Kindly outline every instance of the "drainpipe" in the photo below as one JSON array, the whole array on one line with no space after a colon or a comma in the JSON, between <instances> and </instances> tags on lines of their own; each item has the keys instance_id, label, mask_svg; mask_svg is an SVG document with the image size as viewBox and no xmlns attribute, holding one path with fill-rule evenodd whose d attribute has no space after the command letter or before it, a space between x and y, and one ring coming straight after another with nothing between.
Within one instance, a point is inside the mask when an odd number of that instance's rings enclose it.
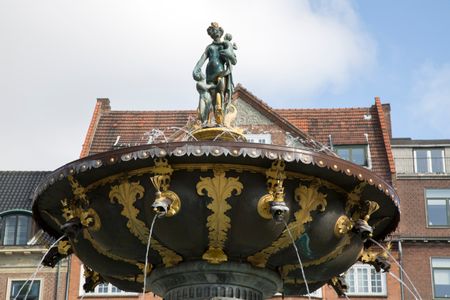
<instances>
[{"instance_id":1,"label":"drainpipe","mask_svg":"<svg viewBox=\"0 0 450 300\"><path fill-rule=\"evenodd\" d=\"M402 248L402 244L400 239L399 238L398 243L399 257L399 261L401 268L399 271L400 271L400 279L403 283L404 282L403 273L402 268L403 270L403 261ZM401 300L404 300L404 288L403 284L400 284L401 292Z\"/></svg>"},{"instance_id":2,"label":"drainpipe","mask_svg":"<svg viewBox=\"0 0 450 300\"><path fill-rule=\"evenodd\" d=\"M57 270L56 275L55 284L54 299L57 300L58 296L59 285L60 275L60 262L58 262L57 265Z\"/></svg>"}]
</instances>

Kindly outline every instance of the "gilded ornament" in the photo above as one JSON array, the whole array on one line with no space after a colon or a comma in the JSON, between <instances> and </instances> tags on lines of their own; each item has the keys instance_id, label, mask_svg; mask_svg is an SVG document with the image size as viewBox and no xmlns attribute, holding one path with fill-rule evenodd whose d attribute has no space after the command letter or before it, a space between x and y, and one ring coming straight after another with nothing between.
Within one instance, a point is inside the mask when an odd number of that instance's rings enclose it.
<instances>
[{"instance_id":1,"label":"gilded ornament","mask_svg":"<svg viewBox=\"0 0 450 300\"><path fill-rule=\"evenodd\" d=\"M137 219L137 217L139 210L134 207L134 204L137 200L142 198L144 193L144 188L137 182L133 182L123 181L120 185L111 187L111 190L109 196L111 202L118 201L123 207L121 214L128 219L127 226L132 234L135 236L145 245L147 244L148 240L149 229L143 221ZM151 248L157 251L162 258L165 266L173 266L179 263L183 259L178 254L160 244L156 239L152 238L151 241Z\"/></svg>"},{"instance_id":2,"label":"gilded ornament","mask_svg":"<svg viewBox=\"0 0 450 300\"><path fill-rule=\"evenodd\" d=\"M284 192L283 181L287 178L284 170L285 166L284 161L278 160L272 163L271 168L266 171L267 185L267 189L268 193L262 196L259 200L257 206L257 210L259 214L262 218L269 219L273 218L272 214L270 211L271 202L279 202L284 204Z\"/></svg>"},{"instance_id":3,"label":"gilded ornament","mask_svg":"<svg viewBox=\"0 0 450 300\"><path fill-rule=\"evenodd\" d=\"M346 234L348 232L353 228L353 221L345 215L341 215L337 220L334 229L334 233L337 238L339 238Z\"/></svg>"},{"instance_id":4,"label":"gilded ornament","mask_svg":"<svg viewBox=\"0 0 450 300\"><path fill-rule=\"evenodd\" d=\"M146 245L147 244L148 236L149 231L144 222L136 218L139 212L139 210L134 207L134 204L137 200L142 198L144 194L144 188L137 182L132 182L124 181L119 185L112 186L109 194L109 198L112 203L116 202L123 206L121 213L124 216L128 219L127 226L131 233L141 240L142 243Z\"/></svg>"},{"instance_id":5,"label":"gilded ornament","mask_svg":"<svg viewBox=\"0 0 450 300\"><path fill-rule=\"evenodd\" d=\"M151 240L151 248L156 251L157 251L160 256L161 256L163 263L165 267L172 267L176 265L182 261L182 257L172 250L167 248L160 244L160 242L153 238Z\"/></svg>"},{"instance_id":6,"label":"gilded ornament","mask_svg":"<svg viewBox=\"0 0 450 300\"><path fill-rule=\"evenodd\" d=\"M274 196L271 194L264 194L259 200L257 206L257 211L260 216L265 219L272 219L272 215L270 211L270 203L274 201Z\"/></svg>"},{"instance_id":7,"label":"gilded ornament","mask_svg":"<svg viewBox=\"0 0 450 300\"><path fill-rule=\"evenodd\" d=\"M288 226L295 241L305 232L305 224L312 221L311 212L315 210L324 211L326 207L327 203L326 195L318 191L320 184L316 181L308 187L301 184L295 191L295 200L299 203L300 209L294 213L295 220L289 223ZM289 246L292 242L288 232L284 230L280 237L268 247L249 257L247 259L251 264L257 267L265 267L270 256Z\"/></svg>"},{"instance_id":8,"label":"gilded ornament","mask_svg":"<svg viewBox=\"0 0 450 300\"><path fill-rule=\"evenodd\" d=\"M101 228L101 221L99 216L95 210L91 208L85 209L81 208L78 202L65 198L61 201L63 214L62 215L66 221L72 220L72 219L76 218L80 219L80 223L82 224L84 228L89 228L90 230L97 231ZM88 201L87 195L84 200Z\"/></svg>"},{"instance_id":9,"label":"gilded ornament","mask_svg":"<svg viewBox=\"0 0 450 300\"><path fill-rule=\"evenodd\" d=\"M348 192L345 210L347 214L355 207L359 205L361 200L361 195L364 189L367 184L366 182L363 182L358 185L349 193Z\"/></svg>"},{"instance_id":10,"label":"gilded ornament","mask_svg":"<svg viewBox=\"0 0 450 300\"><path fill-rule=\"evenodd\" d=\"M378 251L368 250L368 249L362 252L360 258L358 259L362 262L373 266L378 273L382 270L385 272L389 272L391 265L389 261L388 262L389 253L391 249L391 243L388 243L387 248L382 251L376 252Z\"/></svg>"},{"instance_id":11,"label":"gilded ornament","mask_svg":"<svg viewBox=\"0 0 450 300\"><path fill-rule=\"evenodd\" d=\"M268 169L250 165L228 164L204 163L187 163L185 164L174 164L170 166L174 170L185 170L190 171L199 170L202 172L206 172L214 169L219 165L224 171L247 172L263 174L265 175ZM113 175L101 179L89 185L85 189L85 191L91 191L98 187L111 183L120 179L129 179L136 176L140 176L148 174L158 174L157 171L156 166L151 166ZM296 179L309 182L316 181L316 177L299 173L297 172L285 171L287 179L295 180ZM348 192L334 183L322 179L321 184L325 187L347 196ZM197 149L198 153L202 153L200 149Z\"/></svg>"},{"instance_id":12,"label":"gilded ornament","mask_svg":"<svg viewBox=\"0 0 450 300\"><path fill-rule=\"evenodd\" d=\"M71 175L70 174L67 178L71 186L73 195L74 195L74 199L80 202L82 204L81 205L85 207L89 205L89 202L86 194L87 192L85 188Z\"/></svg>"},{"instance_id":13,"label":"gilded ornament","mask_svg":"<svg viewBox=\"0 0 450 300\"><path fill-rule=\"evenodd\" d=\"M109 277L120 280L132 282L143 283L144 281L144 275L142 274L137 274L139 275L125 276L109 276ZM148 292L149 290L145 291Z\"/></svg>"},{"instance_id":14,"label":"gilded ornament","mask_svg":"<svg viewBox=\"0 0 450 300\"><path fill-rule=\"evenodd\" d=\"M355 221L359 219L363 219L366 223L369 221L371 215L375 212L380 208L379 204L374 201L366 200L361 203L360 204L354 212L351 218Z\"/></svg>"},{"instance_id":15,"label":"gilded ornament","mask_svg":"<svg viewBox=\"0 0 450 300\"><path fill-rule=\"evenodd\" d=\"M236 196L241 193L243 186L238 177L226 177L224 171L220 169L214 169L214 178L208 177L200 177L200 182L198 182L196 186L197 192L200 196L207 194L212 200L207 206L213 213L209 216L208 216L206 225L209 231L209 249L203 254L203 259L211 263L216 264L227 261L227 256L223 251L224 246L229 228L231 227L230 218L224 213L232 207L225 201L232 196L234 191Z\"/></svg>"},{"instance_id":16,"label":"gilded ornament","mask_svg":"<svg viewBox=\"0 0 450 300\"><path fill-rule=\"evenodd\" d=\"M170 176L171 176L173 172L173 168L168 164L168 160L165 158L156 158L154 161L155 165L153 168L152 172L156 175L160 176L158 180L161 191L166 191L169 189L170 183Z\"/></svg>"},{"instance_id":17,"label":"gilded ornament","mask_svg":"<svg viewBox=\"0 0 450 300\"><path fill-rule=\"evenodd\" d=\"M180 210L181 204L180 198L178 196L175 192L168 190L168 182L165 186L165 191L161 192L161 187L165 179L163 175L158 175L151 177L151 181L156 190L156 198L153 205L158 213L157 207L161 204L164 206L165 203L167 206L167 210L164 215L168 217L174 216ZM170 183L170 176L169 181Z\"/></svg>"},{"instance_id":18,"label":"gilded ornament","mask_svg":"<svg viewBox=\"0 0 450 300\"><path fill-rule=\"evenodd\" d=\"M83 289L87 292L93 292L96 286L100 284L105 282L104 280L99 273L95 271L88 267L89 266L84 265L84 270L85 284L84 282Z\"/></svg>"},{"instance_id":19,"label":"gilded ornament","mask_svg":"<svg viewBox=\"0 0 450 300\"><path fill-rule=\"evenodd\" d=\"M152 183L156 190L156 198L154 203L154 207L163 207L167 205L167 210L163 213L168 217L174 216L179 211L181 206L181 202L179 196L174 192L169 190L171 178L169 177L172 175L173 171L172 167L168 163L167 159L163 158L158 158L154 160L155 166L153 170L154 176L150 178ZM163 203L163 206L158 205Z\"/></svg>"},{"instance_id":20,"label":"gilded ornament","mask_svg":"<svg viewBox=\"0 0 450 300\"><path fill-rule=\"evenodd\" d=\"M96 211L94 209L90 208L89 209L80 211L80 216L79 216L81 224L85 227L88 228L93 231L99 231L101 227L101 223L100 218Z\"/></svg>"},{"instance_id":21,"label":"gilded ornament","mask_svg":"<svg viewBox=\"0 0 450 300\"><path fill-rule=\"evenodd\" d=\"M68 240L62 240L60 241L59 241L57 246L58 252L62 255L66 256L73 252L72 247Z\"/></svg>"}]
</instances>

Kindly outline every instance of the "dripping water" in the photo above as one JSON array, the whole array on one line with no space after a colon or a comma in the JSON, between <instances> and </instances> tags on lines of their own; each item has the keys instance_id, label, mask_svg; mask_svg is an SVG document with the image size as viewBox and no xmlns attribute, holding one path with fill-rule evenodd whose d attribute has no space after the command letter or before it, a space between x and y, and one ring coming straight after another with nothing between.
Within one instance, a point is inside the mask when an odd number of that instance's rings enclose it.
<instances>
[{"instance_id":1,"label":"dripping water","mask_svg":"<svg viewBox=\"0 0 450 300\"><path fill-rule=\"evenodd\" d=\"M35 271L25 282L21 287L17 293L13 300L16 300L20 293L29 281L30 283L30 284L26 293L24 299L27 299L29 293L30 293L32 286L39 271L40 271L46 266L42 265L42 264L46 256L53 247L60 241L64 238L65 238L65 235L63 235L54 242L48 249L38 264Z\"/></svg>"},{"instance_id":2,"label":"dripping water","mask_svg":"<svg viewBox=\"0 0 450 300\"><path fill-rule=\"evenodd\" d=\"M405 276L415 292L415 296L416 294L418 296L420 300L422 300L422 299L419 292L418 291L415 286L406 272L395 258L388 249L386 249L383 245L379 243L375 240L371 238L369 240L374 243L385 251L389 256L395 263L399 268L400 270ZM406 283L405 286L406 288Z\"/></svg>"},{"instance_id":3,"label":"dripping water","mask_svg":"<svg viewBox=\"0 0 450 300\"><path fill-rule=\"evenodd\" d=\"M145 260L144 273L144 280L143 287L142 298L145 299L146 287L147 272L148 264L148 258L151 241L152 234L153 232L153 228L157 218L160 215L156 214L155 215L151 224L147 245L146 252Z\"/></svg>"},{"instance_id":4,"label":"dripping water","mask_svg":"<svg viewBox=\"0 0 450 300\"><path fill-rule=\"evenodd\" d=\"M308 284L306 278L303 266L299 253L298 249L295 243L295 241L287 224L285 220L284 223L284 224L287 231L292 241L292 244L295 250L299 263L302 273L303 279L305 284L308 297L309 300L311 300L310 292Z\"/></svg>"}]
</instances>

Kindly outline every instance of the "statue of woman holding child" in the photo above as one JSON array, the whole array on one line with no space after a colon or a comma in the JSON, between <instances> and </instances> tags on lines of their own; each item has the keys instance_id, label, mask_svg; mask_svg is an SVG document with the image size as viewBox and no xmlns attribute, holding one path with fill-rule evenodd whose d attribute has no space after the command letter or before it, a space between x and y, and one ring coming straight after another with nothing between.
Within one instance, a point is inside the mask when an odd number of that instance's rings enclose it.
<instances>
[{"instance_id":1,"label":"statue of woman holding child","mask_svg":"<svg viewBox=\"0 0 450 300\"><path fill-rule=\"evenodd\" d=\"M232 66L236 64L236 56L234 52L237 48L235 44L231 42L232 36L227 33L222 41L224 31L215 21L208 27L207 32L213 41L206 49L197 63L193 71L193 77L197 82L196 86L199 94L198 118L205 127L212 126L211 114L213 115L216 126L224 126L224 117L227 111L234 90L234 86L232 76ZM202 72L202 67L207 60L206 71L206 76Z\"/></svg>"}]
</instances>

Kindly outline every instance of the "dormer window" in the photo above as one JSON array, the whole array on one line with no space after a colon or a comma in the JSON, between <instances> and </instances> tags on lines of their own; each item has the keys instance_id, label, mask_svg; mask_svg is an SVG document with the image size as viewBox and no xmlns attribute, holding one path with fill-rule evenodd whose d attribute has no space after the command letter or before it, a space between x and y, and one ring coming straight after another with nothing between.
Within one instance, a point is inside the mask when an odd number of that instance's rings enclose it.
<instances>
[{"instance_id":1,"label":"dormer window","mask_svg":"<svg viewBox=\"0 0 450 300\"><path fill-rule=\"evenodd\" d=\"M19 245L26 245L31 235L32 220L30 215L22 214L8 214L0 217L0 245L8 246Z\"/></svg>"},{"instance_id":2,"label":"dormer window","mask_svg":"<svg viewBox=\"0 0 450 300\"><path fill-rule=\"evenodd\" d=\"M415 164L414 165L415 173L445 173L444 158L444 150L441 148L432 148L424 149L426 148L414 149L414 160Z\"/></svg>"},{"instance_id":3,"label":"dormer window","mask_svg":"<svg viewBox=\"0 0 450 300\"><path fill-rule=\"evenodd\" d=\"M367 145L334 145L333 148L334 150L341 158L349 161L359 165L368 167L368 160Z\"/></svg>"}]
</instances>

